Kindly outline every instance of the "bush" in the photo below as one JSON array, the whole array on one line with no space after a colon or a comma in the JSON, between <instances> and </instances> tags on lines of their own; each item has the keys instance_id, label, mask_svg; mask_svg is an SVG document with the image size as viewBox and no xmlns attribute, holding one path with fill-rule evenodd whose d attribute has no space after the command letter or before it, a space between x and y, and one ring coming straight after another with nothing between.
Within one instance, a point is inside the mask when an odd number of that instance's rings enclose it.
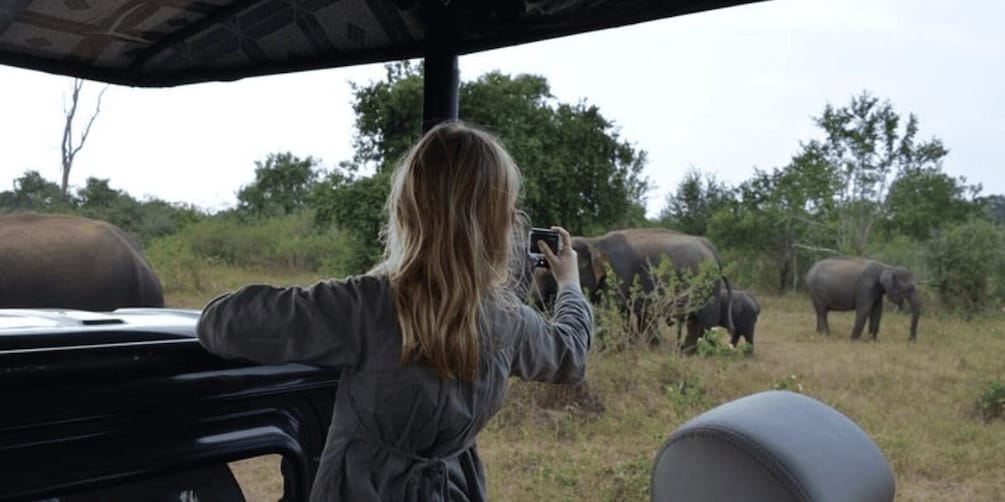
<instances>
[{"instance_id":1,"label":"bush","mask_svg":"<svg viewBox=\"0 0 1005 502\"><path fill-rule=\"evenodd\" d=\"M978 417L985 422L1005 417L1005 384L997 380L986 382L975 403L975 410Z\"/></svg>"},{"instance_id":2,"label":"bush","mask_svg":"<svg viewBox=\"0 0 1005 502\"><path fill-rule=\"evenodd\" d=\"M933 278L943 303L948 307L966 314L975 313L986 308L1002 296L1005 284L1003 268L1005 264L1005 231L985 220L973 220L965 224L942 230L930 246L929 263Z\"/></svg>"},{"instance_id":3,"label":"bush","mask_svg":"<svg viewBox=\"0 0 1005 502\"><path fill-rule=\"evenodd\" d=\"M738 283L760 291L779 291L779 267L776 259L769 254L729 249L721 252L723 264L728 264L731 271L727 276L732 287L736 288Z\"/></svg>"},{"instance_id":4,"label":"bush","mask_svg":"<svg viewBox=\"0 0 1005 502\"><path fill-rule=\"evenodd\" d=\"M898 235L888 240L871 242L866 255L890 265L900 266L909 269L918 283L925 283L932 280L932 274L930 268L929 248L926 244L902 235Z\"/></svg>"},{"instance_id":5,"label":"bush","mask_svg":"<svg viewBox=\"0 0 1005 502\"><path fill-rule=\"evenodd\" d=\"M352 241L343 238L343 234L337 229L316 229L312 213L306 212L281 217L243 221L232 215L219 216L189 225L176 234L153 241L148 250L163 264L173 263L183 268L203 264L256 268L261 267L294 271L315 272L337 277L364 272L344 267L349 257L353 256Z\"/></svg>"},{"instance_id":6,"label":"bush","mask_svg":"<svg viewBox=\"0 0 1005 502\"><path fill-rule=\"evenodd\" d=\"M729 335L725 328L716 327L706 331L704 335L699 339L696 352L699 356L710 357L722 356L729 357L745 357L753 354L753 346L741 339L736 347L732 346L727 339Z\"/></svg>"},{"instance_id":7,"label":"bush","mask_svg":"<svg viewBox=\"0 0 1005 502\"><path fill-rule=\"evenodd\" d=\"M668 319L676 319L700 308L714 296L713 288L722 274L714 262L703 263L696 272L688 271L677 271L666 256L659 263L651 268L652 290L645 291L640 277L636 276L625 294L614 280L616 276L609 264L606 272L608 279L607 288L601 296L601 303L595 309L597 331L594 348L599 351L616 350L646 346L661 341L663 328Z\"/></svg>"}]
</instances>

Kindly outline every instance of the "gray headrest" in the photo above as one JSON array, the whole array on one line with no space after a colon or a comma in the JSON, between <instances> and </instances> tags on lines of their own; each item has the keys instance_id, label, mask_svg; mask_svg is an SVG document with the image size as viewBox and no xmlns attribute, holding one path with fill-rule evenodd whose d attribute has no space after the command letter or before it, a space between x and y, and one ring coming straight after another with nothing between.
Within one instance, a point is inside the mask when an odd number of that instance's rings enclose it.
<instances>
[{"instance_id":1,"label":"gray headrest","mask_svg":"<svg viewBox=\"0 0 1005 502\"><path fill-rule=\"evenodd\" d=\"M800 394L784 391L767 391L742 398L719 406L687 422L672 434L656 457L652 477L652 501L657 502L749 501L888 502L894 499L895 487L892 469L874 442L853 421L824 403Z\"/></svg>"}]
</instances>

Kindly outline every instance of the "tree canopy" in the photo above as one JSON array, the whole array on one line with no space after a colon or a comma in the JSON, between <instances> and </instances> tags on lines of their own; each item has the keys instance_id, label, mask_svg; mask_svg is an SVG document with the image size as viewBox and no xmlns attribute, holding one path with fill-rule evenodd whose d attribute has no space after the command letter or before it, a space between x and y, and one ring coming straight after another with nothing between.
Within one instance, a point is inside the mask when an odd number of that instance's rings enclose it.
<instances>
[{"instance_id":1,"label":"tree canopy","mask_svg":"<svg viewBox=\"0 0 1005 502\"><path fill-rule=\"evenodd\" d=\"M647 154L622 138L614 124L602 116L598 108L583 101L573 104L556 102L544 77L532 75L511 76L493 72L461 84L459 95L459 119L486 129L499 137L522 170L524 181L520 205L535 226L563 225L575 234L595 234L614 228L644 223L644 198L649 186L642 173ZM355 234L358 240L371 246L363 255L371 262L379 253L378 231L386 217L381 213L388 193L389 173L422 133L422 66L405 62L387 65L386 79L366 85L353 84L357 131L353 141L354 157L328 174L315 191L319 222L334 224Z\"/></svg>"}]
</instances>

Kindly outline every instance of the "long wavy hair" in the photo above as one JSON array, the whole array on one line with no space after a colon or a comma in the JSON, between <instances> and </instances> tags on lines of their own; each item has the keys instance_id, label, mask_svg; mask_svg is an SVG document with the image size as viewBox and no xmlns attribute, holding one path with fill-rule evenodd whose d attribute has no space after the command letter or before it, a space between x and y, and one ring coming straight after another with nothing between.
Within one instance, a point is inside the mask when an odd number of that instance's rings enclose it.
<instances>
[{"instance_id":1,"label":"long wavy hair","mask_svg":"<svg viewBox=\"0 0 1005 502\"><path fill-rule=\"evenodd\" d=\"M420 362L432 368L444 380L460 379L474 382L479 366L479 320L484 301L492 299L506 303L518 225L516 206L521 179L518 168L497 139L488 133L458 121L452 121L432 127L411 149L393 173L391 191L387 204L388 224L384 231L385 249L383 261L371 272L387 274L402 335L402 363Z\"/></svg>"}]
</instances>

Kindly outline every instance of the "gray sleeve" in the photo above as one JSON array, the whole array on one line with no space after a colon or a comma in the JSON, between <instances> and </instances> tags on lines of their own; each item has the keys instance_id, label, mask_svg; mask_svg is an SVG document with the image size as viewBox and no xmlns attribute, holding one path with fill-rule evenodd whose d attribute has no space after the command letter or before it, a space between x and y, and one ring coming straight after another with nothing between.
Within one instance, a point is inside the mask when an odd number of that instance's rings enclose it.
<instances>
[{"instance_id":1,"label":"gray sleeve","mask_svg":"<svg viewBox=\"0 0 1005 502\"><path fill-rule=\"evenodd\" d=\"M588 351L590 346L593 328L592 311L578 286L560 288L556 300L554 317L550 320L545 319L537 312L526 306L521 307L515 335L514 352L510 374L527 380L555 383L578 383L584 379Z\"/></svg>"},{"instance_id":2,"label":"gray sleeve","mask_svg":"<svg viewBox=\"0 0 1005 502\"><path fill-rule=\"evenodd\" d=\"M263 363L301 362L325 365L354 366L360 356L363 342L360 316L367 302L357 280L337 281L321 281L309 287L278 288L262 285L251 285L212 300L204 309L197 325L198 340L210 351L227 358L241 358Z\"/></svg>"}]
</instances>

